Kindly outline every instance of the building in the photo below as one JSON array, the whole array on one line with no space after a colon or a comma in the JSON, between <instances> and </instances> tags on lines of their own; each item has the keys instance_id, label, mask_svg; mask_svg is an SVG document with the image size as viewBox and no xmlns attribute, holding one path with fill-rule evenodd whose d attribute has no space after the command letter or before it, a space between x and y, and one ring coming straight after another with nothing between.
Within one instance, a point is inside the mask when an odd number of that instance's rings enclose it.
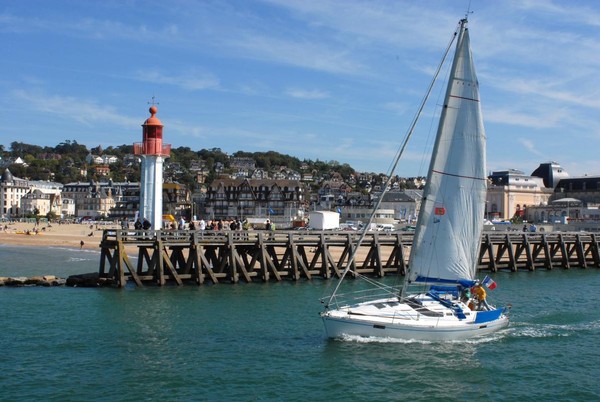
<instances>
[{"instance_id":1,"label":"building","mask_svg":"<svg viewBox=\"0 0 600 402\"><path fill-rule=\"evenodd\" d=\"M587 211L582 201L571 198L563 198L553 201L552 201L545 205L529 206L526 210L524 218L528 222L540 224L540 223L559 224L568 224L570 221L582 219L584 215L590 215L589 211ZM600 212L597 208L595 210Z\"/></svg>"},{"instance_id":2,"label":"building","mask_svg":"<svg viewBox=\"0 0 600 402\"><path fill-rule=\"evenodd\" d=\"M380 208L387 209L391 209L394 211L393 216L397 221L404 222L411 224L416 222L422 201L423 191L415 189L408 189L403 191L389 191L384 194L384 197L380 205Z\"/></svg>"},{"instance_id":3,"label":"building","mask_svg":"<svg viewBox=\"0 0 600 402\"><path fill-rule=\"evenodd\" d=\"M552 197L552 201L564 198L574 198L582 201L584 205L596 205L600 204L600 176L596 175L597 176L589 176L566 178L561 179L556 185L554 193Z\"/></svg>"},{"instance_id":4,"label":"building","mask_svg":"<svg viewBox=\"0 0 600 402\"><path fill-rule=\"evenodd\" d=\"M47 181L27 180L14 177L7 167L0 178L0 203L1 207L0 214L2 218L11 219L22 217L26 214L32 214L37 209L39 215L45 215L51 211L60 216L62 203L61 196L63 184Z\"/></svg>"},{"instance_id":5,"label":"building","mask_svg":"<svg viewBox=\"0 0 600 402\"><path fill-rule=\"evenodd\" d=\"M351 187L340 179L336 178L337 179L324 181L318 191L318 201L319 209L329 210L338 205L344 205L349 193L353 190Z\"/></svg>"},{"instance_id":6,"label":"building","mask_svg":"<svg viewBox=\"0 0 600 402\"><path fill-rule=\"evenodd\" d=\"M251 170L255 169L256 164L254 159L250 157L230 157L229 161L230 163L230 167L233 169L238 169Z\"/></svg>"},{"instance_id":7,"label":"building","mask_svg":"<svg viewBox=\"0 0 600 402\"><path fill-rule=\"evenodd\" d=\"M30 190L29 184L27 180L14 177L7 167L0 178L0 194L1 218L14 219L23 215L21 207L21 200Z\"/></svg>"},{"instance_id":8,"label":"building","mask_svg":"<svg viewBox=\"0 0 600 402\"><path fill-rule=\"evenodd\" d=\"M81 217L90 216L94 218L112 216L111 211L119 202L123 200L123 196L133 190L137 191L139 200L139 188L140 184L137 182L114 182L110 180L103 182L97 182L93 180L87 182L74 182L65 184L62 190L63 199L72 199L75 205L75 216Z\"/></svg>"},{"instance_id":9,"label":"building","mask_svg":"<svg viewBox=\"0 0 600 402\"><path fill-rule=\"evenodd\" d=\"M212 182L207 189L205 203L205 211L208 219L227 219L237 217L241 219L249 217L268 218L284 227L290 225L292 221L303 217L306 197L306 188L301 182L289 180L274 180L270 179L258 180L238 178L220 177Z\"/></svg>"},{"instance_id":10,"label":"building","mask_svg":"<svg viewBox=\"0 0 600 402\"><path fill-rule=\"evenodd\" d=\"M502 220L511 219L515 217L524 218L525 211L528 206L547 204L549 199L553 192L551 188L545 188L543 178L525 175L522 171L513 169L502 171L494 171L488 178L488 184L485 214L487 219L492 220Z\"/></svg>"},{"instance_id":11,"label":"building","mask_svg":"<svg viewBox=\"0 0 600 402\"><path fill-rule=\"evenodd\" d=\"M27 166L27 165L24 160L20 157L9 157L11 158L1 159L1 166L3 167L7 167L14 164L15 165L23 165Z\"/></svg>"},{"instance_id":12,"label":"building","mask_svg":"<svg viewBox=\"0 0 600 402\"><path fill-rule=\"evenodd\" d=\"M113 195L115 199L115 205L110 209L109 217L120 221L125 220L133 221L138 214L140 202L140 188L138 182L135 187L114 186ZM167 214L175 216L181 216L189 218L191 214L191 196L186 186L178 183L163 183L162 198L162 215Z\"/></svg>"},{"instance_id":13,"label":"building","mask_svg":"<svg viewBox=\"0 0 600 402\"><path fill-rule=\"evenodd\" d=\"M112 188L98 188L97 190L89 193L84 197L77 200L76 207L76 216L81 217L101 218L105 218L109 216L111 210L115 205L116 201L112 195Z\"/></svg>"},{"instance_id":14,"label":"building","mask_svg":"<svg viewBox=\"0 0 600 402\"><path fill-rule=\"evenodd\" d=\"M536 206L528 207L526 217L529 222L540 223L553 223L570 224L579 223L583 225L578 229L599 231L598 225L600 221L600 176L584 176L582 177L568 177L560 179L555 186L554 191L552 195L546 204Z\"/></svg>"},{"instance_id":15,"label":"building","mask_svg":"<svg viewBox=\"0 0 600 402\"><path fill-rule=\"evenodd\" d=\"M98 165L93 167L94 171L97 176L109 176L110 172L110 167L107 165Z\"/></svg>"},{"instance_id":16,"label":"building","mask_svg":"<svg viewBox=\"0 0 600 402\"><path fill-rule=\"evenodd\" d=\"M90 153L86 156L85 161L89 164L108 165L112 164L117 163L119 159L116 156L112 155L94 155Z\"/></svg>"},{"instance_id":17,"label":"building","mask_svg":"<svg viewBox=\"0 0 600 402\"><path fill-rule=\"evenodd\" d=\"M110 209L109 217L120 221L127 220L133 221L138 213L139 209L139 204L140 192L139 183L136 183L136 187L116 187L113 195L115 198L115 204L111 210Z\"/></svg>"},{"instance_id":18,"label":"building","mask_svg":"<svg viewBox=\"0 0 600 402\"><path fill-rule=\"evenodd\" d=\"M543 179L544 187L555 189L560 181L569 177L569 174L556 162L548 162L540 164L532 173L531 176L539 177Z\"/></svg>"},{"instance_id":19,"label":"building","mask_svg":"<svg viewBox=\"0 0 600 402\"><path fill-rule=\"evenodd\" d=\"M73 199L66 198L62 198L62 201L61 218L74 217L76 212L75 207L75 203Z\"/></svg>"},{"instance_id":20,"label":"building","mask_svg":"<svg viewBox=\"0 0 600 402\"><path fill-rule=\"evenodd\" d=\"M21 204L22 212L26 215L34 215L45 216L51 213L55 214L57 216L61 216L63 204L62 201L61 194L46 193L39 189L31 189L26 195L21 198Z\"/></svg>"},{"instance_id":21,"label":"building","mask_svg":"<svg viewBox=\"0 0 600 402\"><path fill-rule=\"evenodd\" d=\"M191 205L191 195L186 186L179 183L163 183L163 214L172 215L176 217L184 217L189 220L192 216Z\"/></svg>"},{"instance_id":22,"label":"building","mask_svg":"<svg viewBox=\"0 0 600 402\"><path fill-rule=\"evenodd\" d=\"M345 222L356 222L361 221L364 225L369 219L374 209L367 207L353 206L355 207L347 207L339 208L341 219ZM399 221L395 218L395 213L394 209L390 209L378 208L374 215L372 224L394 224Z\"/></svg>"}]
</instances>

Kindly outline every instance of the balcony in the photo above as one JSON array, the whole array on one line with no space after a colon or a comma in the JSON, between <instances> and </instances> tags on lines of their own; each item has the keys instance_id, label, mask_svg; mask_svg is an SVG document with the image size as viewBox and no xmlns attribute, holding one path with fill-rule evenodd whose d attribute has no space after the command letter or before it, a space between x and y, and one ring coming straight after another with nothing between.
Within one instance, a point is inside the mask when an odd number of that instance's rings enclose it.
<instances>
[{"instance_id":1,"label":"balcony","mask_svg":"<svg viewBox=\"0 0 600 402\"><path fill-rule=\"evenodd\" d=\"M149 140L145 142L138 142L133 144L133 153L136 155L153 155L158 156L169 157L171 149L171 144L162 144L162 141L155 141Z\"/></svg>"}]
</instances>

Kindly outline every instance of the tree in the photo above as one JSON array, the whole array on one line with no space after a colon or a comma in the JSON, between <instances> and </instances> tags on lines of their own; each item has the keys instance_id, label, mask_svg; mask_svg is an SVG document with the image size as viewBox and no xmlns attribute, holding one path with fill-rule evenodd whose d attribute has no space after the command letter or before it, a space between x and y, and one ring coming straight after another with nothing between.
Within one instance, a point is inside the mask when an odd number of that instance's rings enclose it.
<instances>
[{"instance_id":1,"label":"tree","mask_svg":"<svg viewBox=\"0 0 600 402\"><path fill-rule=\"evenodd\" d=\"M15 142L10 143L11 156L15 157L22 156L29 154L37 156L39 153L43 152L43 148L39 146L35 145L27 144L20 142Z\"/></svg>"}]
</instances>

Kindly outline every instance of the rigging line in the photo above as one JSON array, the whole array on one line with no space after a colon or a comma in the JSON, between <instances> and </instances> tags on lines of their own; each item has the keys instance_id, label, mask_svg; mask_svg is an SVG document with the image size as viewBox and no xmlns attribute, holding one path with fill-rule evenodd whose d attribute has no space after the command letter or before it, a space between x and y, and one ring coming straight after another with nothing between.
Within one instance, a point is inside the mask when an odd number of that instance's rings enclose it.
<instances>
[{"instance_id":1,"label":"rigging line","mask_svg":"<svg viewBox=\"0 0 600 402\"><path fill-rule=\"evenodd\" d=\"M383 189L380 196L377 201L369 218L368 222L365 226L351 254L346 267L343 272L325 308L327 308L334 298L343 280L350 269L355 259L357 252L373 222L376 212L381 204L390 184L395 170L401 158L412 135L434 85L441 70L450 51L451 47L463 24L459 24L452 36L449 42L441 60L430 83L412 122L408 132L391 168Z\"/></svg>"}]
</instances>

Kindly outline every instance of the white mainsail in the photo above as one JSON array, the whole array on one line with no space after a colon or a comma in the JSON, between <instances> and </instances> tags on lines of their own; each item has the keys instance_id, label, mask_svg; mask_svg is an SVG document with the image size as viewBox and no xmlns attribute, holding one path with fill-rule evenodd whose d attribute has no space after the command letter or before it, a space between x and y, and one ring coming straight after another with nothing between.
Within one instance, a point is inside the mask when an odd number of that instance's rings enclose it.
<instances>
[{"instance_id":1,"label":"white mainsail","mask_svg":"<svg viewBox=\"0 0 600 402\"><path fill-rule=\"evenodd\" d=\"M485 135L479 99L479 90L470 48L468 28L460 29L456 50L432 156L417 230L415 234L410 260L410 273L407 277L407 281L413 281L420 277L453 280L474 278L477 264L480 240L483 224L487 182L486 178Z\"/></svg>"}]
</instances>

